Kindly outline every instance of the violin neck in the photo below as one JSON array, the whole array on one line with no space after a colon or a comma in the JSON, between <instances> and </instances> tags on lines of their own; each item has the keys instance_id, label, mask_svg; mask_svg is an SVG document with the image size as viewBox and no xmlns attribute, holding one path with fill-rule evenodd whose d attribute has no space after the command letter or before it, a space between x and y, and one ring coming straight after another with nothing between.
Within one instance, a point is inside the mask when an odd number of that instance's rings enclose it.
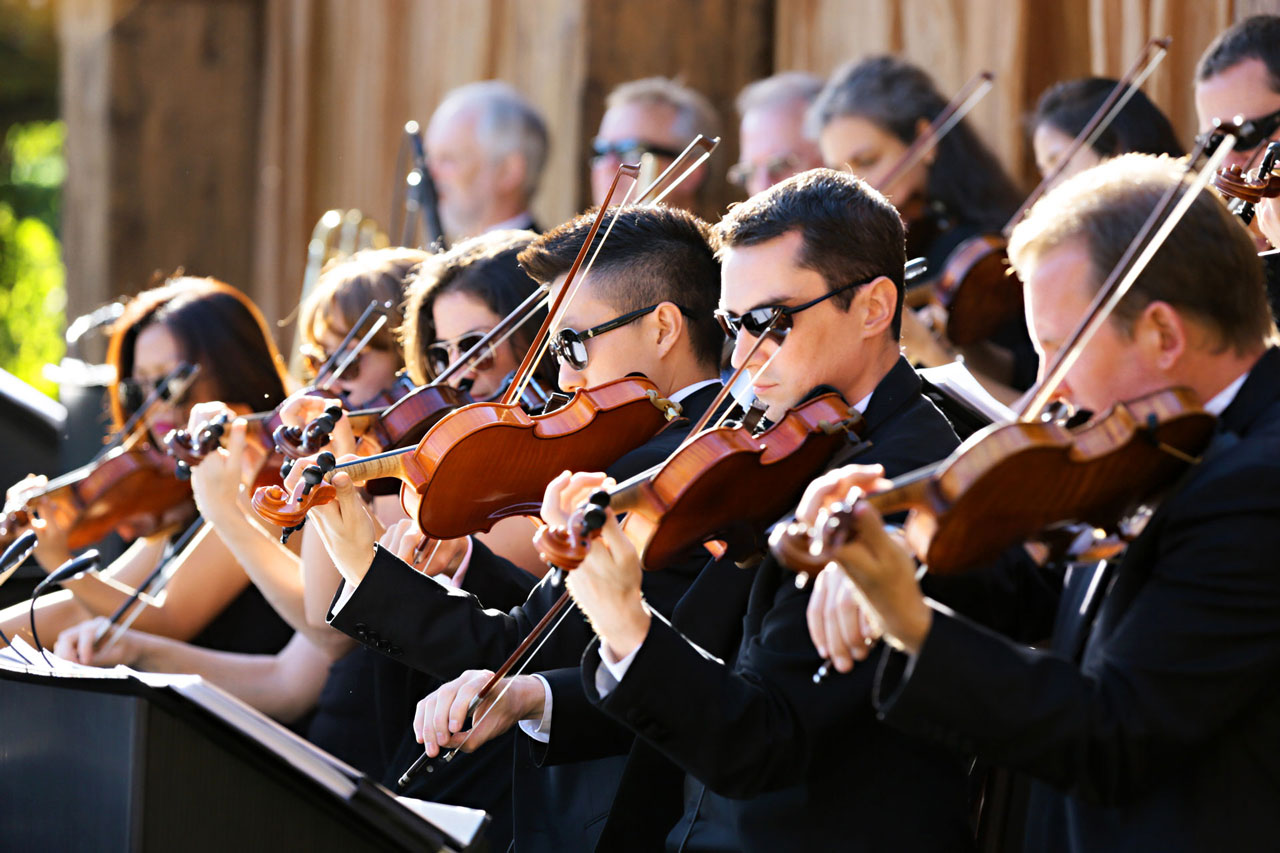
<instances>
[{"instance_id":1,"label":"violin neck","mask_svg":"<svg viewBox=\"0 0 1280 853\"><path fill-rule=\"evenodd\" d=\"M930 506L933 502L934 490L932 486L937 466L927 467L895 479L890 487L863 497L883 515L887 515L906 511L918 507Z\"/></svg>"},{"instance_id":2,"label":"violin neck","mask_svg":"<svg viewBox=\"0 0 1280 853\"><path fill-rule=\"evenodd\" d=\"M335 468L335 472L340 471L347 473L355 484L362 484L370 480L384 478L395 478L404 480L406 471L404 463L417 447L409 447L379 454L339 465Z\"/></svg>"}]
</instances>

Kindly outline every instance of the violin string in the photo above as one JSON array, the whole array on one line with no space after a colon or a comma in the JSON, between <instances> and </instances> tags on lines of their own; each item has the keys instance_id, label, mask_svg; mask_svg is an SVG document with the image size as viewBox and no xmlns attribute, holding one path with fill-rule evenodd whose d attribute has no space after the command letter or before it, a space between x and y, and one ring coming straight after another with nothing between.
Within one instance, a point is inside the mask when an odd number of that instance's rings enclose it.
<instances>
[{"instance_id":1,"label":"violin string","mask_svg":"<svg viewBox=\"0 0 1280 853\"><path fill-rule=\"evenodd\" d=\"M327 389L337 380L361 353L375 335L387 322L387 314L379 314L376 320L356 345L347 352L338 366L327 379L323 387Z\"/></svg>"},{"instance_id":2,"label":"violin string","mask_svg":"<svg viewBox=\"0 0 1280 853\"><path fill-rule=\"evenodd\" d=\"M328 357L318 370L313 381L317 388L326 389L332 378L328 374L332 371L338 357L343 353L373 312L377 311L379 304L376 299L371 301L344 336L335 350Z\"/></svg>"}]
</instances>

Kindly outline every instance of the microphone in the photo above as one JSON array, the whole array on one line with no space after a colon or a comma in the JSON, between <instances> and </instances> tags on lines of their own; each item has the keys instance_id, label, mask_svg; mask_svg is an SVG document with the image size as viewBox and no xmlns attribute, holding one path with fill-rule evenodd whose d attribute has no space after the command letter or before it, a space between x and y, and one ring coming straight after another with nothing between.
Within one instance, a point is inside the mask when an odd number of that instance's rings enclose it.
<instances>
[{"instance_id":1,"label":"microphone","mask_svg":"<svg viewBox=\"0 0 1280 853\"><path fill-rule=\"evenodd\" d=\"M0 585L8 579L12 570L26 561L33 551L38 543L38 537L34 531L28 530L7 547L0 557ZM31 662L14 646L6 634L0 629L0 639L25 663L30 666Z\"/></svg>"},{"instance_id":2,"label":"microphone","mask_svg":"<svg viewBox=\"0 0 1280 853\"><path fill-rule=\"evenodd\" d=\"M29 609L29 622L34 643L36 647L48 665L52 665L38 636L34 614L34 607L38 596L46 587L69 579L74 576L97 568L100 558L99 552L95 549L90 549L83 554L67 561L44 579L36 586L31 595Z\"/></svg>"}]
</instances>

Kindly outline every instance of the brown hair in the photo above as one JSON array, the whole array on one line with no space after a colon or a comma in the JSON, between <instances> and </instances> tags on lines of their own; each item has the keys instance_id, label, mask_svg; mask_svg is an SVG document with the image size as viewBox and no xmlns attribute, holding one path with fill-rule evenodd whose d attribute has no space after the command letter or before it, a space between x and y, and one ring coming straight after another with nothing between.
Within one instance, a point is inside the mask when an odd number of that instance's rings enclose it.
<instances>
[{"instance_id":1,"label":"brown hair","mask_svg":"<svg viewBox=\"0 0 1280 853\"><path fill-rule=\"evenodd\" d=\"M284 363L270 335L267 324L256 306L238 289L215 279L177 275L166 280L162 286L142 292L132 299L114 325L107 352L107 362L117 369L108 391L114 428L120 428L132 413L126 410L120 394L120 381L133 375L135 343L143 328L159 323L170 331L180 347L184 361L201 366L200 382L211 388L214 398L230 405L245 405L252 411L273 410L287 394Z\"/></svg>"},{"instance_id":2,"label":"brown hair","mask_svg":"<svg viewBox=\"0 0 1280 853\"><path fill-rule=\"evenodd\" d=\"M1250 235L1214 194L1203 190L1113 313L1112 321L1129 334L1136 319L1152 301L1163 301L1209 325L1218 333L1223 348L1230 346L1240 354L1253 352L1275 334L1263 281L1263 270ZM1099 288L1166 191L1178 183L1189 184L1181 162L1165 156L1126 153L1063 182L1038 202L1012 233L1008 251L1014 268L1024 270L1046 252L1075 241L1081 242L1089 254L1093 288Z\"/></svg>"},{"instance_id":3,"label":"brown hair","mask_svg":"<svg viewBox=\"0 0 1280 853\"><path fill-rule=\"evenodd\" d=\"M719 265L711 244L711 226L693 214L677 207L623 207L614 219L615 209L611 209L593 241L592 252L599 251L591 270L592 292L622 313L667 301L680 307L684 313L693 354L700 364L718 366L725 337L713 315L719 298ZM592 211L579 216L542 236L518 256L521 265L534 279L548 284L569 270L585 240L596 214ZM601 245L608 228L608 240Z\"/></svg>"},{"instance_id":4,"label":"brown hair","mask_svg":"<svg viewBox=\"0 0 1280 853\"><path fill-rule=\"evenodd\" d=\"M320 347L319 339L327 329L345 335L374 300L391 305L389 320L369 342L371 348L400 355L400 348L396 330L402 322L406 281L412 271L430 256L425 251L411 248L393 247L362 250L348 257L332 261L324 268L311 293L300 308L299 329L304 343L312 347Z\"/></svg>"},{"instance_id":5,"label":"brown hair","mask_svg":"<svg viewBox=\"0 0 1280 853\"><path fill-rule=\"evenodd\" d=\"M829 292L859 281L870 281L881 276L891 279L897 292L897 303L890 331L896 341L900 333L904 297L905 233L900 214L887 199L863 181L845 172L823 168L797 174L731 208L714 230L722 248L757 245L796 231L803 237L798 266L822 274ZM831 297L838 307L846 311L853 300L853 289Z\"/></svg>"},{"instance_id":6,"label":"brown hair","mask_svg":"<svg viewBox=\"0 0 1280 853\"><path fill-rule=\"evenodd\" d=\"M432 310L436 299L445 293L462 292L475 296L500 317L505 317L536 289L537 284L523 272L517 263L518 254L538 236L532 232L523 230L504 230L484 233L456 245L447 252L434 256L417 271L406 291L406 309L401 334L409 376L418 384L424 384L434 378L425 357L426 349L437 339ZM518 357L526 351L545 316L544 308L514 332L509 340ZM549 387L556 386L553 378Z\"/></svg>"}]
</instances>

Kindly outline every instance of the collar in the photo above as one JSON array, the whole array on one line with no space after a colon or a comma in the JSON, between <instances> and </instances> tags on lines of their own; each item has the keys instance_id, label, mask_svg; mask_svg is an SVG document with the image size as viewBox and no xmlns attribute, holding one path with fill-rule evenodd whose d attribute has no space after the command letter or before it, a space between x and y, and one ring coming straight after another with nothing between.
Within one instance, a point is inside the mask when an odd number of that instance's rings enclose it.
<instances>
[{"instance_id":1,"label":"collar","mask_svg":"<svg viewBox=\"0 0 1280 853\"><path fill-rule=\"evenodd\" d=\"M1234 400L1251 372L1247 370L1203 405L1204 410L1215 416L1220 416Z\"/></svg>"},{"instance_id":2,"label":"collar","mask_svg":"<svg viewBox=\"0 0 1280 853\"><path fill-rule=\"evenodd\" d=\"M705 388L720 384L720 379L710 379L694 383L686 386L669 395L667 399L673 402L680 402L701 390Z\"/></svg>"},{"instance_id":3,"label":"collar","mask_svg":"<svg viewBox=\"0 0 1280 853\"><path fill-rule=\"evenodd\" d=\"M853 405L854 410L864 414L873 394L869 394Z\"/></svg>"}]
</instances>

